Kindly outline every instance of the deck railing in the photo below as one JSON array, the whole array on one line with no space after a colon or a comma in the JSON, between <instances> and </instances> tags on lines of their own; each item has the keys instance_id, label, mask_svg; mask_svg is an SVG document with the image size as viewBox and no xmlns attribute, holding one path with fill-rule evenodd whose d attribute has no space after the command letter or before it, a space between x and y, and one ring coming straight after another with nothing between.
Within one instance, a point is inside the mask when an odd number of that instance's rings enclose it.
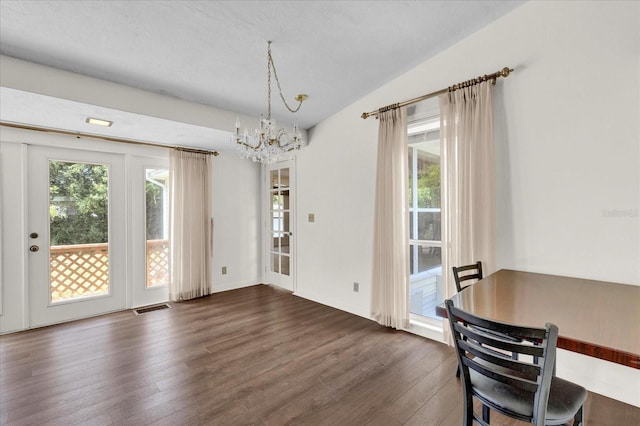
<instances>
[{"instance_id":1,"label":"deck railing","mask_svg":"<svg viewBox=\"0 0 640 426\"><path fill-rule=\"evenodd\" d=\"M50 250L50 275L51 297L52 303L81 297L109 294L109 259L107 242L99 244L91 244L52 246ZM148 240L147 245L146 261L147 269L147 287L169 283L169 246L167 240Z\"/></svg>"}]
</instances>

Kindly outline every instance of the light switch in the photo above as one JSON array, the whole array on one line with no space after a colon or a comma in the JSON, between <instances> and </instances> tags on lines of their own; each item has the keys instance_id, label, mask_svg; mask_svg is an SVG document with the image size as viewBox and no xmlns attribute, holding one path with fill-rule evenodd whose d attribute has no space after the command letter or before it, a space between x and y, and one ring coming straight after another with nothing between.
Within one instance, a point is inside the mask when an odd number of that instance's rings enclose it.
<instances>
[{"instance_id":1,"label":"light switch","mask_svg":"<svg viewBox=\"0 0 640 426\"><path fill-rule=\"evenodd\" d=\"M308 222L315 222L315 215L313 213L309 213L308 216Z\"/></svg>"}]
</instances>

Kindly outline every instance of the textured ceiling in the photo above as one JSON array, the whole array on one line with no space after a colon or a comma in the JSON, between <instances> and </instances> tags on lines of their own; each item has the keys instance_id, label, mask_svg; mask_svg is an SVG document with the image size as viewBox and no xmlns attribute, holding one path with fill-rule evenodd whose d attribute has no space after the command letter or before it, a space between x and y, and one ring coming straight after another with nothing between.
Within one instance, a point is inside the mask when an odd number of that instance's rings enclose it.
<instances>
[{"instance_id":1,"label":"textured ceiling","mask_svg":"<svg viewBox=\"0 0 640 426\"><path fill-rule=\"evenodd\" d=\"M1 0L0 5L0 53L9 56L251 116L266 112L266 41L272 40L273 56L286 98L292 105L295 94L306 93L309 97L296 117L304 129L310 127L520 5L521 1L131 1L21 1ZM273 114L276 119L291 122L292 118L281 104L274 84Z\"/></svg>"}]
</instances>

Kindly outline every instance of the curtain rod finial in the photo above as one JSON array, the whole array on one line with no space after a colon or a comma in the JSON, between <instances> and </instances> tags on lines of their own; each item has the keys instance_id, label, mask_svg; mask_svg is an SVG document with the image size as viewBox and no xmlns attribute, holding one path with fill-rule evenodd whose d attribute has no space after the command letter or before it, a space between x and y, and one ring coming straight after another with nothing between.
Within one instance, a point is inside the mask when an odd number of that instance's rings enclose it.
<instances>
[{"instance_id":1,"label":"curtain rod finial","mask_svg":"<svg viewBox=\"0 0 640 426\"><path fill-rule=\"evenodd\" d=\"M510 67L505 67L501 70L500 75L503 77L508 77L510 73L514 71L515 70L508 68Z\"/></svg>"},{"instance_id":2,"label":"curtain rod finial","mask_svg":"<svg viewBox=\"0 0 640 426\"><path fill-rule=\"evenodd\" d=\"M367 112L363 112L361 116L362 119L367 119L369 115Z\"/></svg>"}]
</instances>

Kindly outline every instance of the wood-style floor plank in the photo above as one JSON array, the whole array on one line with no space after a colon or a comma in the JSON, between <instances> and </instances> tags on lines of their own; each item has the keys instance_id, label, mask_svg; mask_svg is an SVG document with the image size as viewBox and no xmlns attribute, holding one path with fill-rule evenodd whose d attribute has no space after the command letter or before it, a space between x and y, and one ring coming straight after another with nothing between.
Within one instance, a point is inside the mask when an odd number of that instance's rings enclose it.
<instances>
[{"instance_id":1,"label":"wood-style floor plank","mask_svg":"<svg viewBox=\"0 0 640 426\"><path fill-rule=\"evenodd\" d=\"M408 333L386 329L369 320L303 299L274 287L261 285L217 294L193 301L171 304L172 309L154 311L138 316L129 311L23 332L0 336L0 425L8 425L321 425L459 425L462 421L461 385L455 374L456 362L452 348ZM585 409L587 425L640 425L640 409L590 393ZM517 425L516 421L494 414L493 420L499 425Z\"/></svg>"}]
</instances>

